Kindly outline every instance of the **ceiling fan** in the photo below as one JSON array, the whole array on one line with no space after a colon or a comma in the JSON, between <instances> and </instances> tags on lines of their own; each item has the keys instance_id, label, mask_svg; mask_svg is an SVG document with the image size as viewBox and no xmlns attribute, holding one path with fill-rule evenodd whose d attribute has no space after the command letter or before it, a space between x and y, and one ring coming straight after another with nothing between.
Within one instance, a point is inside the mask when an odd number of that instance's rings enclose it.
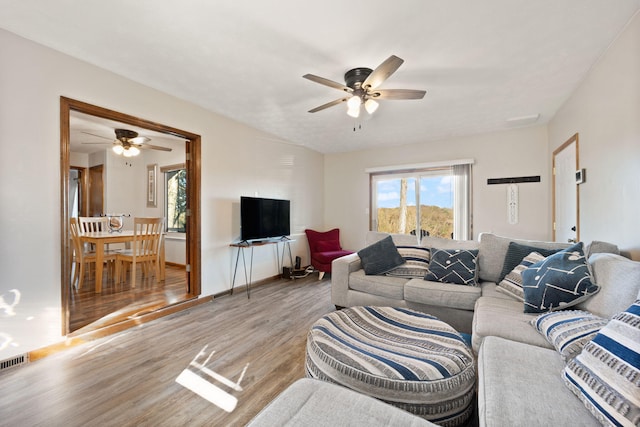
<instances>
[{"instance_id":1,"label":"ceiling fan","mask_svg":"<svg viewBox=\"0 0 640 427\"><path fill-rule=\"evenodd\" d=\"M116 154L128 157L136 156L140 153L140 149L151 149L170 152L173 149L165 147L148 144L146 143L152 139L140 135L136 132L132 130L122 129L115 129L116 139L112 142L113 146L113 150ZM106 137L86 132L82 132L100 138L111 139ZM86 142L82 144L108 144L106 143L92 143Z\"/></svg>"},{"instance_id":2,"label":"ceiling fan","mask_svg":"<svg viewBox=\"0 0 640 427\"><path fill-rule=\"evenodd\" d=\"M427 91L421 90L399 89L377 89L380 85L398 69L404 60L394 55L392 55L373 70L369 68L355 68L346 72L344 77L346 85L321 77L311 74L305 74L303 78L343 91L347 94L340 98L309 110L311 114L342 103L347 101L348 109L347 114L355 118L359 116L361 105L364 105L366 111L371 115L378 107L378 100L393 100L422 99Z\"/></svg>"}]
</instances>

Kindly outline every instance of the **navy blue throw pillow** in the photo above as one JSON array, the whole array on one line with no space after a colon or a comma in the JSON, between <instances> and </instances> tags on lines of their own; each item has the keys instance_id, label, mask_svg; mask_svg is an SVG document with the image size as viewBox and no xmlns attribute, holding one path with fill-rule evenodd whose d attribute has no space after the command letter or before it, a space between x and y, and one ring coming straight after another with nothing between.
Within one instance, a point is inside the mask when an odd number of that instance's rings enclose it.
<instances>
[{"instance_id":1,"label":"navy blue throw pillow","mask_svg":"<svg viewBox=\"0 0 640 427\"><path fill-rule=\"evenodd\" d=\"M391 236L388 236L383 239L357 252L366 275L378 275L383 274L401 265L405 262L404 258L401 256L394 243Z\"/></svg>"},{"instance_id":2,"label":"navy blue throw pillow","mask_svg":"<svg viewBox=\"0 0 640 427\"><path fill-rule=\"evenodd\" d=\"M583 243L579 242L573 246L549 256L544 260L530 266L522 272L522 279L524 295L524 313L539 313L564 309L579 303L597 292L600 288L593 283L592 276L583 249Z\"/></svg>"},{"instance_id":3,"label":"navy blue throw pillow","mask_svg":"<svg viewBox=\"0 0 640 427\"><path fill-rule=\"evenodd\" d=\"M497 283L499 283L517 266L522 262L524 258L532 252L536 252L545 257L549 256L560 251L562 249L549 249L539 248L532 246L524 245L514 242L509 242L508 248L501 273Z\"/></svg>"},{"instance_id":4,"label":"navy blue throw pillow","mask_svg":"<svg viewBox=\"0 0 640 427\"><path fill-rule=\"evenodd\" d=\"M425 275L424 280L473 286L477 286L477 262L478 250L448 249L436 249L432 248L432 253L428 273Z\"/></svg>"}]
</instances>

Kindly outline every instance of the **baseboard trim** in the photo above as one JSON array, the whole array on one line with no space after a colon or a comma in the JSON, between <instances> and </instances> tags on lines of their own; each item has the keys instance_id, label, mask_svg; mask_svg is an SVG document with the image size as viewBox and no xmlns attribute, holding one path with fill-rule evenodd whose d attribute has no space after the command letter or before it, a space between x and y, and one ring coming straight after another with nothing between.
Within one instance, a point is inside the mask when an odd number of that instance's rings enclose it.
<instances>
[{"instance_id":1,"label":"baseboard trim","mask_svg":"<svg viewBox=\"0 0 640 427\"><path fill-rule=\"evenodd\" d=\"M259 286L272 283L276 280L283 278L280 274L273 276L267 278L252 282L250 290L252 290ZM231 289L229 289L215 294L214 293L213 298L219 298L227 295L231 295ZM246 284L234 287L233 291L237 293L238 292L246 292Z\"/></svg>"}]
</instances>

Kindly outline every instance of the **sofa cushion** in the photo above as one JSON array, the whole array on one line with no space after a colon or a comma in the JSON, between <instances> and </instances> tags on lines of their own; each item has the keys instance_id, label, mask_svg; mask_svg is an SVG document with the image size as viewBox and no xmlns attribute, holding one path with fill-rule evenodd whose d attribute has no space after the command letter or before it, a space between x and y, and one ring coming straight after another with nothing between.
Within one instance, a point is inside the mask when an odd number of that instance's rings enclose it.
<instances>
[{"instance_id":1,"label":"sofa cushion","mask_svg":"<svg viewBox=\"0 0 640 427\"><path fill-rule=\"evenodd\" d=\"M479 283L482 290L482 296L485 297L497 298L502 299L513 300L513 298L505 294L498 291L498 287L496 283L492 282L483 281Z\"/></svg>"},{"instance_id":2,"label":"sofa cushion","mask_svg":"<svg viewBox=\"0 0 640 427\"><path fill-rule=\"evenodd\" d=\"M524 302L524 292L522 286L522 272L527 268L536 263L545 259L545 256L537 252L532 252L521 259L519 264L510 271L498 285L497 291L509 296L519 301Z\"/></svg>"},{"instance_id":3,"label":"sofa cushion","mask_svg":"<svg viewBox=\"0 0 640 427\"><path fill-rule=\"evenodd\" d=\"M381 232L373 231L367 231L365 238L365 245L368 246L389 236L391 236L394 244L399 245L418 245L419 243L417 236L408 234L392 233Z\"/></svg>"},{"instance_id":4,"label":"sofa cushion","mask_svg":"<svg viewBox=\"0 0 640 427\"><path fill-rule=\"evenodd\" d=\"M595 281L600 288L599 293L575 306L578 309L585 310L599 316L609 318L627 308L637 297L640 291L640 262L630 260L622 256L608 253L596 253L589 258Z\"/></svg>"},{"instance_id":5,"label":"sofa cushion","mask_svg":"<svg viewBox=\"0 0 640 427\"><path fill-rule=\"evenodd\" d=\"M398 251L404 260L405 263L387 272L387 275L392 276L410 278L423 278L428 270L430 258L430 249L421 246L401 245L397 247Z\"/></svg>"},{"instance_id":6,"label":"sofa cushion","mask_svg":"<svg viewBox=\"0 0 640 427\"><path fill-rule=\"evenodd\" d=\"M585 311L579 310L563 310L543 314L531 320L531 323L556 349L560 354L563 360L568 361L572 359L581 351L585 344L593 339L600 329L606 325L610 320L602 318Z\"/></svg>"},{"instance_id":7,"label":"sofa cushion","mask_svg":"<svg viewBox=\"0 0 640 427\"><path fill-rule=\"evenodd\" d=\"M552 249L546 249L527 245L523 245L516 242L510 242L505 256L501 273L499 279L501 281L517 266L518 266L527 255L535 251L543 257L549 256L561 250L560 248Z\"/></svg>"},{"instance_id":8,"label":"sofa cushion","mask_svg":"<svg viewBox=\"0 0 640 427\"><path fill-rule=\"evenodd\" d=\"M373 295L402 300L404 299L404 287L408 280L405 278L394 277L382 275L366 275L363 269L361 269L354 272L349 275L349 288L358 291L364 292Z\"/></svg>"},{"instance_id":9,"label":"sofa cushion","mask_svg":"<svg viewBox=\"0 0 640 427\"><path fill-rule=\"evenodd\" d=\"M584 348L581 354L567 364L563 374L566 384L582 401L588 410L604 425L640 425L640 300L636 300L628 309L614 317Z\"/></svg>"},{"instance_id":10,"label":"sofa cushion","mask_svg":"<svg viewBox=\"0 0 640 427\"><path fill-rule=\"evenodd\" d=\"M483 296L477 300L473 317L472 332L472 344L475 351L478 351L481 343L484 338L490 336L496 336L541 347L554 349L552 345L531 326L530 322L536 315L523 313L523 303L512 299L494 298Z\"/></svg>"},{"instance_id":11,"label":"sofa cushion","mask_svg":"<svg viewBox=\"0 0 640 427\"><path fill-rule=\"evenodd\" d=\"M425 236L420 240L420 245L430 248L449 249L478 250L480 246L479 242L472 240L459 240L440 238L439 237Z\"/></svg>"},{"instance_id":12,"label":"sofa cushion","mask_svg":"<svg viewBox=\"0 0 640 427\"><path fill-rule=\"evenodd\" d=\"M537 347L496 337L488 337L483 341L478 358L478 410L480 427L509 426L600 426L599 422L589 413L575 396L564 387L561 374L565 364L554 350Z\"/></svg>"},{"instance_id":13,"label":"sofa cushion","mask_svg":"<svg viewBox=\"0 0 640 427\"><path fill-rule=\"evenodd\" d=\"M481 296L481 288L470 286L459 286L451 284L419 279L412 279L405 284L404 289L404 299L411 302L444 307L455 308L466 310L473 310L477 299Z\"/></svg>"},{"instance_id":14,"label":"sofa cushion","mask_svg":"<svg viewBox=\"0 0 640 427\"><path fill-rule=\"evenodd\" d=\"M365 273L369 275L377 275L382 274L404 263L404 260L398 251L390 235L383 239L357 252L362 264Z\"/></svg>"},{"instance_id":15,"label":"sofa cushion","mask_svg":"<svg viewBox=\"0 0 640 427\"><path fill-rule=\"evenodd\" d=\"M585 254L588 260L593 254L600 253L609 253L619 255L620 253L618 246L614 244L606 242L594 240L585 246Z\"/></svg>"},{"instance_id":16,"label":"sofa cushion","mask_svg":"<svg viewBox=\"0 0 640 427\"><path fill-rule=\"evenodd\" d=\"M479 255L478 259L479 271L479 279L498 283L500 278L506 254L507 254L509 243L514 242L524 245L545 249L564 249L570 246L568 243L549 242L517 239L503 237L490 233L481 233L479 236Z\"/></svg>"},{"instance_id":17,"label":"sofa cushion","mask_svg":"<svg viewBox=\"0 0 640 427\"><path fill-rule=\"evenodd\" d=\"M598 292L598 286L593 283L590 269L583 251L583 244L580 242L570 247L550 256L544 260L530 266L522 272L524 296L524 311L531 313L538 313L568 308Z\"/></svg>"},{"instance_id":18,"label":"sofa cushion","mask_svg":"<svg viewBox=\"0 0 640 427\"><path fill-rule=\"evenodd\" d=\"M428 271L424 278L424 280L473 286L477 286L477 260L478 250L448 249L438 249L432 248L431 258Z\"/></svg>"},{"instance_id":19,"label":"sofa cushion","mask_svg":"<svg viewBox=\"0 0 640 427\"><path fill-rule=\"evenodd\" d=\"M335 384L308 378L304 378L296 381L264 408L249 422L248 427L297 426L334 427L338 425L347 425L353 427L367 427L377 425L399 425L409 427L438 427L433 423L376 399Z\"/></svg>"}]
</instances>

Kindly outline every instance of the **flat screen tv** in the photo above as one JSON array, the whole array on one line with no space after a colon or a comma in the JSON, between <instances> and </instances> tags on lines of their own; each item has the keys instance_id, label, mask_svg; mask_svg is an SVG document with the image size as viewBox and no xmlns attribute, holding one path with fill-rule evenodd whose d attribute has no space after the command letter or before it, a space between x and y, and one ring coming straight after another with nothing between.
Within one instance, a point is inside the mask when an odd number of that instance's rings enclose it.
<instances>
[{"instance_id":1,"label":"flat screen tv","mask_svg":"<svg viewBox=\"0 0 640 427\"><path fill-rule=\"evenodd\" d=\"M290 200L285 200L241 196L240 201L241 223L241 241L251 241L288 236L290 233Z\"/></svg>"}]
</instances>

